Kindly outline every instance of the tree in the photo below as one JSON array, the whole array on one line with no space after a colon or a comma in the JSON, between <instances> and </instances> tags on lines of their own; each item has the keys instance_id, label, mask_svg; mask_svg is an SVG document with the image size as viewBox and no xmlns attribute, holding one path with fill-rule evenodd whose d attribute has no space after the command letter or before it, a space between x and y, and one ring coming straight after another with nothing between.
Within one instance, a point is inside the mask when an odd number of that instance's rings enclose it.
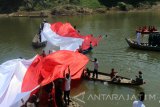
<instances>
[{"instance_id":1,"label":"tree","mask_svg":"<svg viewBox=\"0 0 160 107\"><path fill-rule=\"evenodd\" d=\"M22 3L22 0L0 0L0 13L8 13L12 12L17 11L19 7Z\"/></svg>"}]
</instances>

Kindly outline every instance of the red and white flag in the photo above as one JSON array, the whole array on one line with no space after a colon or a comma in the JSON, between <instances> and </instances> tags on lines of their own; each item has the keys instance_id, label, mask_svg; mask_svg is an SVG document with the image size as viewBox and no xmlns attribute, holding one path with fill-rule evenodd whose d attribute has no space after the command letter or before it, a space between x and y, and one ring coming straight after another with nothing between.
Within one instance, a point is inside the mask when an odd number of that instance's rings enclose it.
<instances>
[{"instance_id":1,"label":"red and white flag","mask_svg":"<svg viewBox=\"0 0 160 107\"><path fill-rule=\"evenodd\" d=\"M69 50L76 51L81 46L82 46L82 50L85 50L89 48L91 42L92 46L96 46L97 45L99 41L99 37L97 38L93 37L93 35L92 34L84 36L82 35L75 29L73 27L70 23L64 23L64 24L61 22L56 22L58 23L48 24L50 23L45 23L44 26L42 33L41 31L42 41L43 41L47 40L47 44L46 49L47 53L49 50Z\"/></svg>"},{"instance_id":2,"label":"red and white flag","mask_svg":"<svg viewBox=\"0 0 160 107\"><path fill-rule=\"evenodd\" d=\"M12 106L14 107L18 107L22 105L21 99L25 100L26 101L32 91L40 86L43 86L58 78L63 78L64 72L67 73L67 69L69 65L70 69L71 78L74 79L80 78L82 74L84 68L88 62L88 58L84 55L80 54L81 53L70 51L64 50L62 51L58 51L48 55L44 57L38 55L33 58L29 60L21 59L16 59L8 61L0 65L0 107L8 107Z\"/></svg>"}]
</instances>

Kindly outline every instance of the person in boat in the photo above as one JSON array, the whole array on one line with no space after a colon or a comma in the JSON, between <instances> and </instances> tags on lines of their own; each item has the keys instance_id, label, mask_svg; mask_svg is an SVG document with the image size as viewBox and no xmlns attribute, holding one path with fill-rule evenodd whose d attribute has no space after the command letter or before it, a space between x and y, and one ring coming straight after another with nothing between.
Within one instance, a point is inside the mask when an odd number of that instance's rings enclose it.
<instances>
[{"instance_id":1,"label":"person in boat","mask_svg":"<svg viewBox=\"0 0 160 107\"><path fill-rule=\"evenodd\" d=\"M143 102L145 98L145 93L144 92L140 92L138 97L139 99L134 101L133 103L133 107L145 107L145 104L144 106Z\"/></svg>"},{"instance_id":2,"label":"person in boat","mask_svg":"<svg viewBox=\"0 0 160 107\"><path fill-rule=\"evenodd\" d=\"M38 32L40 43L41 41L41 33L43 30L44 24L47 23L46 19L43 19L42 23L40 25L39 30L39 34Z\"/></svg>"},{"instance_id":3,"label":"person in boat","mask_svg":"<svg viewBox=\"0 0 160 107\"><path fill-rule=\"evenodd\" d=\"M49 50L49 54L53 53L51 52L53 51Z\"/></svg>"},{"instance_id":4,"label":"person in boat","mask_svg":"<svg viewBox=\"0 0 160 107\"><path fill-rule=\"evenodd\" d=\"M136 81L134 81L138 84L143 84L143 80L142 73L143 72L139 71L139 76L136 76Z\"/></svg>"},{"instance_id":5,"label":"person in boat","mask_svg":"<svg viewBox=\"0 0 160 107\"><path fill-rule=\"evenodd\" d=\"M41 56L44 57L46 56L46 54L44 50L43 49Z\"/></svg>"},{"instance_id":6,"label":"person in boat","mask_svg":"<svg viewBox=\"0 0 160 107\"><path fill-rule=\"evenodd\" d=\"M76 25L74 25L74 29L77 30L78 33L80 33L79 29L78 31Z\"/></svg>"},{"instance_id":7,"label":"person in boat","mask_svg":"<svg viewBox=\"0 0 160 107\"><path fill-rule=\"evenodd\" d=\"M94 58L93 62L92 60L91 60L94 64L94 69L92 78L94 78L96 74L96 78L98 79L98 67L99 67L97 58Z\"/></svg>"},{"instance_id":8,"label":"person in boat","mask_svg":"<svg viewBox=\"0 0 160 107\"><path fill-rule=\"evenodd\" d=\"M80 53L82 53L83 52L82 47L83 46L79 46L78 51Z\"/></svg>"},{"instance_id":9,"label":"person in boat","mask_svg":"<svg viewBox=\"0 0 160 107\"><path fill-rule=\"evenodd\" d=\"M64 89L64 100L66 105L69 105L69 102L70 102L70 87L71 87L71 76L70 76L70 69L68 65L68 73L66 74L66 76L65 76L65 89ZM64 72L65 73L65 72ZM65 75L65 74L64 74ZM66 99L67 98L67 99Z\"/></svg>"},{"instance_id":10,"label":"person in boat","mask_svg":"<svg viewBox=\"0 0 160 107\"><path fill-rule=\"evenodd\" d=\"M158 30L154 27L156 26L153 26L153 31L157 31Z\"/></svg>"},{"instance_id":11,"label":"person in boat","mask_svg":"<svg viewBox=\"0 0 160 107\"><path fill-rule=\"evenodd\" d=\"M89 79L90 77L90 71L87 67L87 69L86 72L87 70L86 75Z\"/></svg>"},{"instance_id":12,"label":"person in boat","mask_svg":"<svg viewBox=\"0 0 160 107\"><path fill-rule=\"evenodd\" d=\"M136 34L137 38L136 37L137 40L137 44L140 45L141 45L141 39L140 41L141 36L141 32L139 31L138 30Z\"/></svg>"},{"instance_id":13,"label":"person in boat","mask_svg":"<svg viewBox=\"0 0 160 107\"><path fill-rule=\"evenodd\" d=\"M148 38L148 45L151 46L153 45L153 35L150 34Z\"/></svg>"},{"instance_id":14,"label":"person in boat","mask_svg":"<svg viewBox=\"0 0 160 107\"><path fill-rule=\"evenodd\" d=\"M148 29L149 33L151 30L151 26L149 26Z\"/></svg>"},{"instance_id":15,"label":"person in boat","mask_svg":"<svg viewBox=\"0 0 160 107\"><path fill-rule=\"evenodd\" d=\"M92 42L90 42L90 47L87 49L89 50L93 49Z\"/></svg>"},{"instance_id":16,"label":"person in boat","mask_svg":"<svg viewBox=\"0 0 160 107\"><path fill-rule=\"evenodd\" d=\"M121 77L119 77L115 75L111 80L113 82L115 82L120 83L121 81Z\"/></svg>"},{"instance_id":17,"label":"person in boat","mask_svg":"<svg viewBox=\"0 0 160 107\"><path fill-rule=\"evenodd\" d=\"M143 72L139 71L139 78L142 79L142 73Z\"/></svg>"},{"instance_id":18,"label":"person in boat","mask_svg":"<svg viewBox=\"0 0 160 107\"><path fill-rule=\"evenodd\" d=\"M86 67L83 71L82 77L89 79L90 77L90 70L87 68Z\"/></svg>"},{"instance_id":19,"label":"person in boat","mask_svg":"<svg viewBox=\"0 0 160 107\"><path fill-rule=\"evenodd\" d=\"M140 29L136 30L141 32L142 30L142 28L140 27L138 28Z\"/></svg>"},{"instance_id":20,"label":"person in boat","mask_svg":"<svg viewBox=\"0 0 160 107\"><path fill-rule=\"evenodd\" d=\"M114 67L113 69L112 67L110 75L110 76L112 80L114 76L115 77L117 72L114 71Z\"/></svg>"},{"instance_id":21,"label":"person in boat","mask_svg":"<svg viewBox=\"0 0 160 107\"><path fill-rule=\"evenodd\" d=\"M146 29L144 25L141 32L144 33Z\"/></svg>"},{"instance_id":22,"label":"person in boat","mask_svg":"<svg viewBox=\"0 0 160 107\"><path fill-rule=\"evenodd\" d=\"M117 80L118 83L121 83L122 78L120 77L118 77Z\"/></svg>"}]
</instances>

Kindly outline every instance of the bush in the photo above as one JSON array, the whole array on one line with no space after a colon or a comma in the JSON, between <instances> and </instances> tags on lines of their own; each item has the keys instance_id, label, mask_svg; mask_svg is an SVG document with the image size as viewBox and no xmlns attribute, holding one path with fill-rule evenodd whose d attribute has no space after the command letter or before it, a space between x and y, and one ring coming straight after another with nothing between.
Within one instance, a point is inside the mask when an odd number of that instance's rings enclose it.
<instances>
[{"instance_id":1,"label":"bush","mask_svg":"<svg viewBox=\"0 0 160 107\"><path fill-rule=\"evenodd\" d=\"M118 6L120 10L125 11L127 10L127 6L126 3L122 2L118 2Z\"/></svg>"},{"instance_id":2,"label":"bush","mask_svg":"<svg viewBox=\"0 0 160 107\"><path fill-rule=\"evenodd\" d=\"M20 6L19 9L19 11L25 11L27 9L23 6Z\"/></svg>"},{"instance_id":3,"label":"bush","mask_svg":"<svg viewBox=\"0 0 160 107\"><path fill-rule=\"evenodd\" d=\"M80 4L80 0L69 0L69 3L77 5Z\"/></svg>"}]
</instances>

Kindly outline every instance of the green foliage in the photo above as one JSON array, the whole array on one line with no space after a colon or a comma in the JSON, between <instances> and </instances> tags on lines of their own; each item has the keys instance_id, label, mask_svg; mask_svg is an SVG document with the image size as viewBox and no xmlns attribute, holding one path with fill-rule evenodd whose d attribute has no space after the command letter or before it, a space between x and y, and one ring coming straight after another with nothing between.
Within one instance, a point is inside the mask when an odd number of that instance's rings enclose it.
<instances>
[{"instance_id":1,"label":"green foliage","mask_svg":"<svg viewBox=\"0 0 160 107\"><path fill-rule=\"evenodd\" d=\"M28 10L26 11L39 10L50 9L58 6L67 5L69 4L74 5L90 8L96 9L94 8L100 8L105 6L111 8L109 7L114 7L118 6L121 10L125 10L128 9L128 6L132 7L139 7L147 5L151 5L155 4L156 1L160 1L158 0L0 0L0 13L5 13L14 12L18 10Z\"/></svg>"},{"instance_id":2,"label":"green foliage","mask_svg":"<svg viewBox=\"0 0 160 107\"><path fill-rule=\"evenodd\" d=\"M108 7L112 7L117 5L118 1L121 1L119 0L98 0L100 3Z\"/></svg>"},{"instance_id":3,"label":"green foliage","mask_svg":"<svg viewBox=\"0 0 160 107\"><path fill-rule=\"evenodd\" d=\"M69 3L72 4L76 5L80 4L80 0L69 0Z\"/></svg>"},{"instance_id":4,"label":"green foliage","mask_svg":"<svg viewBox=\"0 0 160 107\"><path fill-rule=\"evenodd\" d=\"M138 7L140 3L143 3L150 2L150 4L154 4L156 1L160 1L158 0L98 0L100 3L108 7L113 7L119 5L118 3L122 2L128 4L129 4L135 7Z\"/></svg>"},{"instance_id":5,"label":"green foliage","mask_svg":"<svg viewBox=\"0 0 160 107\"><path fill-rule=\"evenodd\" d=\"M0 0L0 13L7 13L12 12L18 10L18 9L22 2L22 0Z\"/></svg>"},{"instance_id":6,"label":"green foliage","mask_svg":"<svg viewBox=\"0 0 160 107\"><path fill-rule=\"evenodd\" d=\"M98 0L80 0L80 6L91 8L97 8L102 7L102 6Z\"/></svg>"},{"instance_id":7,"label":"green foliage","mask_svg":"<svg viewBox=\"0 0 160 107\"><path fill-rule=\"evenodd\" d=\"M127 6L126 3L122 2L120 2L119 1L118 6L120 9L120 10L125 11L127 10Z\"/></svg>"}]
</instances>

